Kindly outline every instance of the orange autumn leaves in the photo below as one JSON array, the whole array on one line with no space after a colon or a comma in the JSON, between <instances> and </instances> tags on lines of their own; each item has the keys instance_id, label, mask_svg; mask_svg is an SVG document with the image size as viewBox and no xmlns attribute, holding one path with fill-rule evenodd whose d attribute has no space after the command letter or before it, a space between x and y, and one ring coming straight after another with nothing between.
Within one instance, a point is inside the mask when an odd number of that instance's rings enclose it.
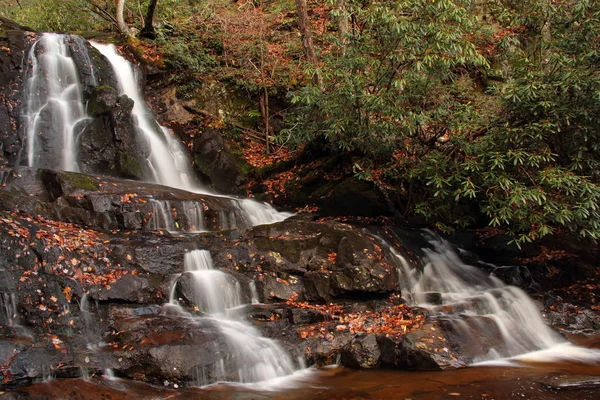
<instances>
[{"instance_id":1,"label":"orange autumn leaves","mask_svg":"<svg viewBox=\"0 0 600 400\"><path fill-rule=\"evenodd\" d=\"M346 312L340 304L319 305L311 304L307 302L297 302L294 296L285 303L289 306L304 309L308 309L324 316L325 321L301 327L297 331L303 339L314 337L325 339L332 339L334 334L345 333L355 334L364 333L369 333L391 335L402 335L423 325L425 317L419 314L415 314L412 309L404 304L391 305L379 311L368 311Z\"/></svg>"}]
</instances>

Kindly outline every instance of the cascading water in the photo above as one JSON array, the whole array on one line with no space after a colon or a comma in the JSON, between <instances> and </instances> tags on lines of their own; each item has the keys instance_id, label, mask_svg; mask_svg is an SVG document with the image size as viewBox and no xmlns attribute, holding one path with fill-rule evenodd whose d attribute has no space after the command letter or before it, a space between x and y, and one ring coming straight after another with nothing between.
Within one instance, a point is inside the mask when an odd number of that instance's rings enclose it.
<instances>
[{"instance_id":1,"label":"cascading water","mask_svg":"<svg viewBox=\"0 0 600 400\"><path fill-rule=\"evenodd\" d=\"M82 80L88 93L98 84L85 40L75 36L54 34L44 34L30 49L29 59L32 69L27 85L26 112L23 118L27 136L27 160L30 167L79 171L78 161L77 137L89 119L83 99ZM234 278L211 268L209 252L192 252L186 255L185 265L186 273L192 277L197 288L194 302L207 316L203 318L217 326L227 340L230 351L220 365L235 363L238 382L256 382L291 374L295 370L289 356L272 340L261 337L259 331L247 324L231 310L241 307L239 284ZM281 221L292 214L278 212L266 203L215 194L197 182L183 147L168 129L159 125L144 101L134 66L120 56L114 46L92 43L111 64L120 88L120 94L125 94L134 101L132 113L138 126L137 134L142 134L151 147L147 165L152 182L167 186L228 199L237 210L220 212L219 217L222 228L235 228L240 224L250 226ZM153 200L154 211L154 229L200 232L205 231L202 201L183 201ZM201 385L231 378L217 364L214 371L199 371ZM5 294L0 300L4 319L14 324L16 316L14 297ZM90 314L85 303L82 299L81 313L87 326ZM73 59L74 52L78 53L78 63ZM170 305L177 307L173 298ZM243 220L235 219L238 214Z\"/></svg>"},{"instance_id":2,"label":"cascading water","mask_svg":"<svg viewBox=\"0 0 600 400\"><path fill-rule=\"evenodd\" d=\"M229 350L227 355L228 363L234 363L237 374L236 380L243 383L263 381L292 374L294 370L293 363L285 351L279 347L275 341L262 337L258 331L236 315L236 310L242 306L240 298L240 287L236 279L230 275L214 269L212 265L212 259L209 252L204 250L195 250L185 254L184 262L185 274L190 275L193 283L193 302L197 308L208 316L199 318L212 320L217 326L226 339ZM228 376L225 371L225 360L223 358L208 370L198 371L198 382L201 386L220 381L228 380ZM180 308L175 296L177 281L174 281L169 307ZM180 309L181 315L189 316L189 314Z\"/></svg>"},{"instance_id":3,"label":"cascading water","mask_svg":"<svg viewBox=\"0 0 600 400\"><path fill-rule=\"evenodd\" d=\"M70 53L72 48L66 42L74 37L56 34L44 34L31 48L28 59L32 67L31 75L27 83L26 113L23 117L27 135L28 151L28 165L32 167L59 169L71 171L78 171L76 152L76 136L78 132L79 123L87 118L82 99L82 89L76 65ZM73 39L71 45L75 46L83 53L88 54L81 41Z\"/></svg>"},{"instance_id":4,"label":"cascading water","mask_svg":"<svg viewBox=\"0 0 600 400\"><path fill-rule=\"evenodd\" d=\"M178 140L175 139L169 129L160 126L144 102L133 65L120 55L114 46L92 42L93 46L101 52L110 62L121 87L121 94L125 94L135 101L132 114L136 116L139 128L151 145L151 153L149 163L155 183L177 188L197 193L211 194L215 196L219 196L201 185L193 178L194 174L191 168L191 164ZM250 199L239 199L227 196L221 196L231 199L234 204L240 211L246 225L252 226L277 222L288 218L291 214L276 211L273 207L265 203L260 203Z\"/></svg>"},{"instance_id":5,"label":"cascading water","mask_svg":"<svg viewBox=\"0 0 600 400\"><path fill-rule=\"evenodd\" d=\"M9 326L13 326L18 325L18 316L15 297L14 293L0 293L0 309L2 312L0 315L0 324L5 324Z\"/></svg>"},{"instance_id":6,"label":"cascading water","mask_svg":"<svg viewBox=\"0 0 600 400\"><path fill-rule=\"evenodd\" d=\"M163 229L173 232L179 231L194 232L205 232L203 209L202 203L195 201L183 201L179 202L178 207L172 207L171 202L166 200L156 200L151 200L153 207L153 212L152 229L156 230ZM173 217L174 212L178 216L177 220Z\"/></svg>"},{"instance_id":7,"label":"cascading water","mask_svg":"<svg viewBox=\"0 0 600 400\"><path fill-rule=\"evenodd\" d=\"M87 84L97 85L85 40L75 36L46 33L32 46L29 55L32 71L27 83L26 112L23 117L27 138L27 164L32 167L79 171L78 161L77 137L89 118L86 114L81 81L81 76L85 75ZM138 124L139 133L143 134L151 148L148 165L153 182L193 192L228 198L239 211L245 225L251 226L282 221L292 214L279 212L266 203L215 194L195 180L191 165L182 146L167 128L159 125L143 99L134 66L121 56L113 45L92 43L109 61L114 71L122 93L134 100L133 114ZM73 50L83 59L83 71L79 71L72 55ZM190 223L190 231L203 231L202 224ZM227 220L222 226L236 227L238 223ZM200 210L202 205L188 206L189 211ZM187 230L182 228L171 227L175 230Z\"/></svg>"},{"instance_id":8,"label":"cascading water","mask_svg":"<svg viewBox=\"0 0 600 400\"><path fill-rule=\"evenodd\" d=\"M433 248L422 249L425 253L425 264L421 272L414 268L399 254L390 248L399 260L399 269L402 295L411 303L427 309L433 317L449 321L455 329L476 343L479 337L486 334L481 318L493 323L501 336L500 343L488 352L475 358L474 363L509 358L517 358L523 360L574 360L586 362L600 362L600 351L576 347L565 340L556 332L546 325L536 305L524 291L516 287L507 285L494 276L487 275L480 269L463 263L448 243L430 233L426 233Z\"/></svg>"},{"instance_id":9,"label":"cascading water","mask_svg":"<svg viewBox=\"0 0 600 400\"><path fill-rule=\"evenodd\" d=\"M199 185L192 181L192 176L187 159L180 143L174 138L166 128L162 127L156 122L152 113L147 107L138 84L139 80L132 64L119 55L115 46L92 42L93 46L97 49L109 60L121 88L121 94L125 94L135 102L132 113L136 118L139 128L150 144L151 150L149 162L154 178L154 182L179 189L189 190Z\"/></svg>"}]
</instances>

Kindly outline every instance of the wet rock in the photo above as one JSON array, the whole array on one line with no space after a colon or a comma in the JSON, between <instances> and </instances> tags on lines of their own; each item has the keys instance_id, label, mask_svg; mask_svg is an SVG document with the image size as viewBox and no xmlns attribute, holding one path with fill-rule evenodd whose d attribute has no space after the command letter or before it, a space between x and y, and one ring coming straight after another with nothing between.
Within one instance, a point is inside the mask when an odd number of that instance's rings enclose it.
<instances>
[{"instance_id":1,"label":"wet rock","mask_svg":"<svg viewBox=\"0 0 600 400\"><path fill-rule=\"evenodd\" d=\"M68 46L70 56L75 64L78 71L84 96L84 100L88 99L95 86L109 85L115 88L119 88L110 64L104 59L97 57L97 50L91 46L89 42L81 37L76 35L68 35L65 40L65 44Z\"/></svg>"},{"instance_id":2,"label":"wet rock","mask_svg":"<svg viewBox=\"0 0 600 400\"><path fill-rule=\"evenodd\" d=\"M93 117L110 114L112 110L117 106L118 94L117 90L109 86L99 86L94 88L91 94L91 97L87 104L87 114Z\"/></svg>"},{"instance_id":3,"label":"wet rock","mask_svg":"<svg viewBox=\"0 0 600 400\"><path fill-rule=\"evenodd\" d=\"M149 145L142 135L138 133L137 125L131 113L134 102L125 95L116 98L116 92L113 88L106 86L101 86L94 89L88 104L88 113L95 117L83 130L79 139L79 164L83 172L108 175L133 179L142 179L149 176L146 160L150 151Z\"/></svg>"},{"instance_id":4,"label":"wet rock","mask_svg":"<svg viewBox=\"0 0 600 400\"><path fill-rule=\"evenodd\" d=\"M219 130L214 129L210 129L205 131L194 139L193 146L193 153L194 165L216 190L221 192L228 193L236 192L238 188L246 179L240 167L236 158L232 153L229 147L223 139Z\"/></svg>"},{"instance_id":5,"label":"wet rock","mask_svg":"<svg viewBox=\"0 0 600 400\"><path fill-rule=\"evenodd\" d=\"M66 378L77 376L78 371L71 367L73 358L72 349L68 343L52 335L33 337L21 328L13 328L11 332L7 332L7 328L2 328L0 339L0 376L5 387L19 385L53 377Z\"/></svg>"},{"instance_id":6,"label":"wet rock","mask_svg":"<svg viewBox=\"0 0 600 400\"><path fill-rule=\"evenodd\" d=\"M16 210L90 227L103 231L120 229L149 231L161 229L182 230L218 230L233 223L240 227L245 227L245 222L234 202L226 198L207 195L201 195L157 185L113 178L101 178L94 176L70 172L21 168L7 171L4 178L6 185L0 188L0 207L5 210Z\"/></svg>"},{"instance_id":7,"label":"wet rock","mask_svg":"<svg viewBox=\"0 0 600 400\"><path fill-rule=\"evenodd\" d=\"M339 334L327 336L326 338L312 338L307 340L303 343L305 359L308 365L323 366L336 364L339 359L343 349L347 348L353 339L355 335L344 332Z\"/></svg>"},{"instance_id":8,"label":"wet rock","mask_svg":"<svg viewBox=\"0 0 600 400\"><path fill-rule=\"evenodd\" d=\"M422 301L434 305L441 305L443 300L442 298L442 294L437 292L425 292L423 293L422 294Z\"/></svg>"},{"instance_id":9,"label":"wet rock","mask_svg":"<svg viewBox=\"0 0 600 400\"><path fill-rule=\"evenodd\" d=\"M539 383L553 390L569 390L596 389L600 388L600 380L597 376L579 375L559 375L542 379Z\"/></svg>"},{"instance_id":10,"label":"wet rock","mask_svg":"<svg viewBox=\"0 0 600 400\"><path fill-rule=\"evenodd\" d=\"M232 352L218 327L210 319L194 320L162 316L142 316L116 320L115 327L120 332L113 337L115 348L103 350L110 353L113 363L112 367L117 375L162 385L164 380L175 381L185 384L198 384L201 375L205 374L204 379L210 382L214 382L221 362L226 374L233 378L238 371L233 369Z\"/></svg>"},{"instance_id":11,"label":"wet rock","mask_svg":"<svg viewBox=\"0 0 600 400\"><path fill-rule=\"evenodd\" d=\"M366 335L357 337L353 339L343 351L341 354L342 365L354 368L374 368L378 367L381 353L378 341L375 334L368 334Z\"/></svg>"},{"instance_id":12,"label":"wet rock","mask_svg":"<svg viewBox=\"0 0 600 400\"><path fill-rule=\"evenodd\" d=\"M273 276L266 274L262 275L262 278L256 284L260 298L268 302L284 301L293 298L298 298L299 294L303 294L304 290L304 286L303 279L300 277L283 273L280 273L279 276Z\"/></svg>"},{"instance_id":13,"label":"wet rock","mask_svg":"<svg viewBox=\"0 0 600 400\"><path fill-rule=\"evenodd\" d=\"M429 322L423 326L401 337L388 335L379 335L378 340L380 346L381 356L380 360L383 366L392 367L401 369L422 370L441 370L459 368L466 366L468 364L454 351L451 344L446 336L446 332L442 330L439 324L435 322Z\"/></svg>"},{"instance_id":14,"label":"wet rock","mask_svg":"<svg viewBox=\"0 0 600 400\"><path fill-rule=\"evenodd\" d=\"M382 297L396 291L398 286L397 275L391 259L375 241L373 237L359 232L346 225L334 223L316 223L308 221L288 220L272 225L255 227L248 231L244 239L249 245L254 246L262 255L257 257L261 270L275 273L277 278L287 282L290 276L297 276L297 281L304 284L304 288L294 288L292 283L289 289L279 287L283 292L272 297L279 300L291 291L303 296L310 301L327 302L334 298L354 297L363 298Z\"/></svg>"},{"instance_id":15,"label":"wet rock","mask_svg":"<svg viewBox=\"0 0 600 400\"><path fill-rule=\"evenodd\" d=\"M556 329L567 332L574 332L591 335L596 334L600 328L600 313L593 310L579 310L574 307L563 307L563 308L543 314L547 322Z\"/></svg>"},{"instance_id":16,"label":"wet rock","mask_svg":"<svg viewBox=\"0 0 600 400\"><path fill-rule=\"evenodd\" d=\"M104 289L92 292L90 297L95 300L100 300L104 301L109 300L115 300L133 303L148 303L153 301L157 294L156 290L153 290L152 286L149 281L149 275L138 275L134 276L129 274L122 277Z\"/></svg>"},{"instance_id":17,"label":"wet rock","mask_svg":"<svg viewBox=\"0 0 600 400\"><path fill-rule=\"evenodd\" d=\"M316 310L311 309L290 308L288 311L288 318L292 324L297 325L306 325L325 321L327 318L325 314Z\"/></svg>"},{"instance_id":18,"label":"wet rock","mask_svg":"<svg viewBox=\"0 0 600 400\"><path fill-rule=\"evenodd\" d=\"M25 140L21 128L21 116L25 106L20 98L16 97L13 93L22 93L26 79L27 68L26 57L34 35L25 28L3 17L0 21L0 100L0 149L0 166L13 166L19 162L19 155Z\"/></svg>"}]
</instances>

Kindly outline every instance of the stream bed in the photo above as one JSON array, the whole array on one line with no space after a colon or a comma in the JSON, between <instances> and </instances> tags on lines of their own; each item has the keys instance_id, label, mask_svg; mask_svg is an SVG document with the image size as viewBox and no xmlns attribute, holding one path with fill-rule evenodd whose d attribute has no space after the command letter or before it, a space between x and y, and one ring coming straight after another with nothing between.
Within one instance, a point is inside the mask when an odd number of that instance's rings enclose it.
<instances>
[{"instance_id":1,"label":"stream bed","mask_svg":"<svg viewBox=\"0 0 600 400\"><path fill-rule=\"evenodd\" d=\"M318 370L306 370L284 380L252 385L222 383L203 388L192 388L168 389L126 380L105 378L86 380L81 379L63 380L53 380L19 388L13 392L6 392L0 399L53 399L58 398L81 399L182 399L186 398L217 399L412 399L521 399L591 400L600 398L600 365L595 366L554 363L543 365L516 367L475 367L443 372L422 372L371 370L358 371L340 367L331 367Z\"/></svg>"}]
</instances>

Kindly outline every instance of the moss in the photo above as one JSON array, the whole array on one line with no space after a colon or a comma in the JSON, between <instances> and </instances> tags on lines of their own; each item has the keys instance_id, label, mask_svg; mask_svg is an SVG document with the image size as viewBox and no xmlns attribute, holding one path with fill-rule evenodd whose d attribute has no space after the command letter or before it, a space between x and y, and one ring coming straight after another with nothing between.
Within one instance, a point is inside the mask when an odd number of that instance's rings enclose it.
<instances>
[{"instance_id":1,"label":"moss","mask_svg":"<svg viewBox=\"0 0 600 400\"><path fill-rule=\"evenodd\" d=\"M119 158L120 174L125 177L130 178L135 178L140 179L143 177L145 169L144 166L138 157L133 156L125 152L119 152Z\"/></svg>"},{"instance_id":2,"label":"moss","mask_svg":"<svg viewBox=\"0 0 600 400\"><path fill-rule=\"evenodd\" d=\"M17 197L26 197L28 196L25 190L15 187L13 187L8 190L7 189L3 189L0 193L0 200L9 200L9 201Z\"/></svg>"},{"instance_id":3,"label":"moss","mask_svg":"<svg viewBox=\"0 0 600 400\"><path fill-rule=\"evenodd\" d=\"M246 162L243 156L243 152L241 146L236 142L232 140L227 140L227 144L230 150L230 153L234 158L237 166L243 176L247 177L250 173L253 167Z\"/></svg>"},{"instance_id":4,"label":"moss","mask_svg":"<svg viewBox=\"0 0 600 400\"><path fill-rule=\"evenodd\" d=\"M97 180L94 178L84 174L76 173L68 172L70 173L63 173L61 177L62 181L66 183L75 189L88 190L93 191L97 191L99 188Z\"/></svg>"},{"instance_id":5,"label":"moss","mask_svg":"<svg viewBox=\"0 0 600 400\"><path fill-rule=\"evenodd\" d=\"M103 85L97 87L93 90L91 99L88 101L87 108L87 112L89 115L96 116L104 114L109 112L111 108L111 105L107 104L104 99L107 92L113 92L114 98L116 99L118 94L116 90L112 87L107 85Z\"/></svg>"}]
</instances>

